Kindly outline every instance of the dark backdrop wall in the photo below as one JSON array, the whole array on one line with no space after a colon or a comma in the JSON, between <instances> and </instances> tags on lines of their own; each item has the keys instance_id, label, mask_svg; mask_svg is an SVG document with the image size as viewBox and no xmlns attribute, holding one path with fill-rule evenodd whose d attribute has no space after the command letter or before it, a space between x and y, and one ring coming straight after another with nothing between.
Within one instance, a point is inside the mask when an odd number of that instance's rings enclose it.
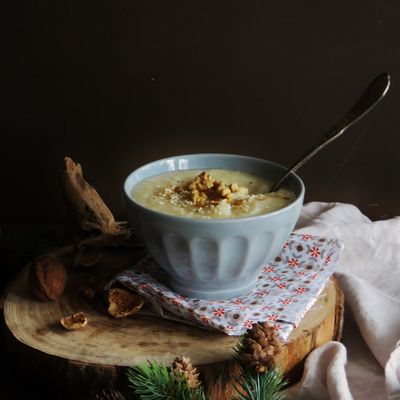
<instances>
[{"instance_id":1,"label":"dark backdrop wall","mask_svg":"<svg viewBox=\"0 0 400 400\"><path fill-rule=\"evenodd\" d=\"M121 187L124 178L130 171L146 162L170 155L203 152L222 152L244 154L268 159L288 165L300 155L341 116L375 76L386 71L392 75L392 86L385 100L374 114L366 118L299 171L307 187L307 200L334 201L353 203L374 219L399 214L400 82L400 4L398 0L274 1L122 1L44 1L9 4L0 17L5 30L3 47L2 122L0 158L1 205L0 222L62 221L65 216L58 184L58 175L64 155L68 155L83 165L86 177L98 190L119 218L123 218Z\"/></svg>"}]
</instances>

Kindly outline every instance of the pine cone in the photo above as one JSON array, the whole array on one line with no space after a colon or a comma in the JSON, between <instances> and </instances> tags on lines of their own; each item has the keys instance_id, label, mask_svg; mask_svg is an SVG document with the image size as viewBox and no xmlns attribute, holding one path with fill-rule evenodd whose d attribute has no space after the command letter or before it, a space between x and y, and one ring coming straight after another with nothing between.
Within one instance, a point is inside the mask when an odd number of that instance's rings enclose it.
<instances>
[{"instance_id":1,"label":"pine cone","mask_svg":"<svg viewBox=\"0 0 400 400\"><path fill-rule=\"evenodd\" d=\"M110 388L108 389L104 389L99 392L95 394L92 400L126 400L125 396L120 392Z\"/></svg>"},{"instance_id":2,"label":"pine cone","mask_svg":"<svg viewBox=\"0 0 400 400\"><path fill-rule=\"evenodd\" d=\"M175 373L179 373L184 375L187 380L189 389L196 389L200 384L198 378L199 374L196 368L192 364L189 357L183 356L180 358L176 358L174 361L172 366Z\"/></svg>"},{"instance_id":3,"label":"pine cone","mask_svg":"<svg viewBox=\"0 0 400 400\"><path fill-rule=\"evenodd\" d=\"M271 326L266 323L259 323L253 325L252 329L246 334L243 340L239 355L239 362L243 365L250 365L257 373L264 373L265 371L276 367L276 360L275 358L281 349L281 343L276 333Z\"/></svg>"}]
</instances>

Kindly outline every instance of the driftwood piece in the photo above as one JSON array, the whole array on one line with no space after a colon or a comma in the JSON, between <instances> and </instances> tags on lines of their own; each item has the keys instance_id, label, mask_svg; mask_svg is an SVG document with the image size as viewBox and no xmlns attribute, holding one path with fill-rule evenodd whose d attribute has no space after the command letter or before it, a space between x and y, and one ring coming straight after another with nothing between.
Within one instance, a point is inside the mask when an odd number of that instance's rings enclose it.
<instances>
[{"instance_id":1,"label":"driftwood piece","mask_svg":"<svg viewBox=\"0 0 400 400\"><path fill-rule=\"evenodd\" d=\"M122 386L126 384L125 367L150 360L169 364L178 356L187 355L197 367L212 399L225 400L232 398L233 384L239 373L239 366L233 359L237 338L162 319L140 315L117 319L108 315L104 298L98 296L96 301L89 301L77 290L93 278L93 273L85 270L69 270L67 287L58 302L42 303L31 298L27 282L27 268L19 278L13 281L7 289L4 302L4 315L8 333L8 349L28 374L30 364L35 375L44 375L45 381L59 382L72 393L65 394L69 398L112 385ZM305 358L311 350L322 344L340 338L343 309L343 298L340 288L335 280L331 280L312 308L293 332L279 354L276 363L293 379L298 378ZM96 284L106 281L116 273L132 264L141 255L126 249L107 248L96 270ZM61 317L79 311L85 312L89 322L85 328L77 331L67 331L60 326L59 321ZM59 254L67 264L71 264L73 252L71 245Z\"/></svg>"},{"instance_id":2,"label":"driftwood piece","mask_svg":"<svg viewBox=\"0 0 400 400\"><path fill-rule=\"evenodd\" d=\"M119 224L116 221L111 211L103 201L94 187L89 184L83 177L82 168L80 164L76 163L69 157L65 157L65 168L62 174L61 181L69 211L76 231L82 231L86 233L92 233L107 235L112 235L119 234L121 229Z\"/></svg>"},{"instance_id":3,"label":"driftwood piece","mask_svg":"<svg viewBox=\"0 0 400 400\"><path fill-rule=\"evenodd\" d=\"M133 248L138 245L129 226L125 223L116 221L111 211L101 198L96 189L83 178L83 173L81 165L74 162L70 157L65 157L65 167L61 177L61 185L64 193L69 215L69 219L75 243L76 250L73 265L87 267L98 263L102 255L102 248L105 246L119 246Z\"/></svg>"}]
</instances>

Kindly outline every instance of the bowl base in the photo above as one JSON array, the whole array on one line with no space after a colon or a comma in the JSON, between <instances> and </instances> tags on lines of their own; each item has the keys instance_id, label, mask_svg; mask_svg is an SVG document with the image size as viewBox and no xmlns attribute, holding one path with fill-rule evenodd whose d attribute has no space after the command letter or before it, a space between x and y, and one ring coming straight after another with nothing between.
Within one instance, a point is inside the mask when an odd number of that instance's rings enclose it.
<instances>
[{"instance_id":1,"label":"bowl base","mask_svg":"<svg viewBox=\"0 0 400 400\"><path fill-rule=\"evenodd\" d=\"M183 296L200 299L207 300L228 300L240 296L254 288L258 280L256 279L244 285L230 287L223 289L214 289L211 287L203 288L196 288L185 286L171 279L169 282L170 287L177 293Z\"/></svg>"}]
</instances>

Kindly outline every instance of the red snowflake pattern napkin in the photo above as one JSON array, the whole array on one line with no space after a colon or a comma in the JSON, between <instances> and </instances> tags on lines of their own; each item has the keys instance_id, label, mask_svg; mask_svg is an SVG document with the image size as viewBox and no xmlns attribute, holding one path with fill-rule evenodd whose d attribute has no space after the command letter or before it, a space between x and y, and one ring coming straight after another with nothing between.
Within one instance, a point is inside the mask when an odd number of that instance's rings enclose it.
<instances>
[{"instance_id":1,"label":"red snowflake pattern napkin","mask_svg":"<svg viewBox=\"0 0 400 400\"><path fill-rule=\"evenodd\" d=\"M146 299L147 311L155 315L212 330L218 330L231 335L241 335L256 322L269 322L277 332L281 340L285 341L314 303L334 271L343 245L336 239L306 235L292 234L275 260L261 269L256 286L250 291L239 297L223 301L214 301L188 298L175 293L165 285L167 281L165 273L149 255L143 258L131 268L115 276L105 289L118 282L137 292Z\"/></svg>"}]
</instances>

